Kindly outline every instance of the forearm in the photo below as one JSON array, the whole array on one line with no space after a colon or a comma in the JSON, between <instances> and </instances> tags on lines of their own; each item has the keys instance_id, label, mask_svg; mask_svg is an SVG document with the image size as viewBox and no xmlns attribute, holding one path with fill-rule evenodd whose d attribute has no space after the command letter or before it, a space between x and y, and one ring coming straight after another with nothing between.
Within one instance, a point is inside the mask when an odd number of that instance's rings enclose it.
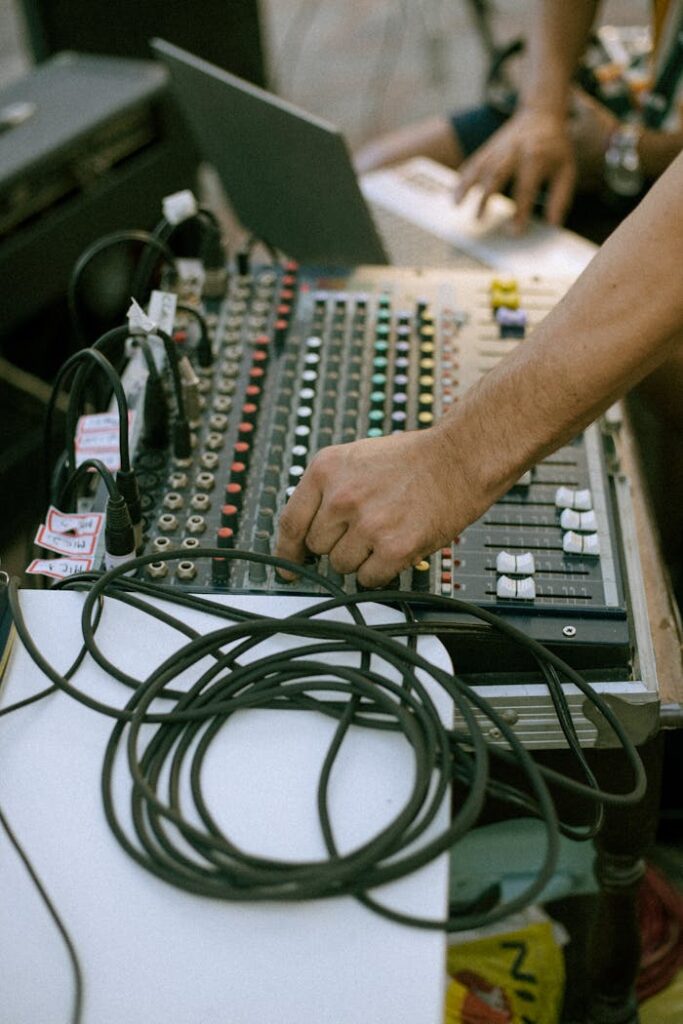
<instances>
[{"instance_id":1,"label":"forearm","mask_svg":"<svg viewBox=\"0 0 683 1024\"><path fill-rule=\"evenodd\" d=\"M514 482L522 472L573 436L659 364L683 339L683 290L680 286L679 269L683 264L683 156L677 160L631 216L614 233L564 299L526 340L455 407L436 429L457 473L476 497L476 516Z\"/></svg>"},{"instance_id":2,"label":"forearm","mask_svg":"<svg viewBox=\"0 0 683 1024\"><path fill-rule=\"evenodd\" d=\"M658 178L683 149L683 132L679 131L673 132L658 131L645 129L641 137L638 148L643 172L647 178Z\"/></svg>"},{"instance_id":3,"label":"forearm","mask_svg":"<svg viewBox=\"0 0 683 1024\"><path fill-rule=\"evenodd\" d=\"M520 108L564 116L567 110L569 86L580 58L584 50L599 7L599 0L572 0L571 4L563 0L538 0L528 45L529 55L529 64L520 99Z\"/></svg>"}]
</instances>

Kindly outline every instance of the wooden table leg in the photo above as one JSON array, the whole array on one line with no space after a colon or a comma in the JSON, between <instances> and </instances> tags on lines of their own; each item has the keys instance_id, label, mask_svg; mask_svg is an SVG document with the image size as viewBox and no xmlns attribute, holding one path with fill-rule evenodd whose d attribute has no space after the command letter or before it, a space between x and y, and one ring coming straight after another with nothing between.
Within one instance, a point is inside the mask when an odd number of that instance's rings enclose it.
<instances>
[{"instance_id":1,"label":"wooden table leg","mask_svg":"<svg viewBox=\"0 0 683 1024\"><path fill-rule=\"evenodd\" d=\"M639 1019L635 991L635 985L640 959L640 940L637 917L636 897L645 868L643 857L655 839L658 816L664 737L660 734L640 748L648 777L648 790L641 804L631 808L611 808L606 811L604 827L596 841L596 875L599 886L595 917L590 931L588 947L588 974L590 986L590 1001L587 1024L637 1024ZM612 777L612 785L618 768L611 766L612 751L602 751L595 763L603 782Z\"/></svg>"}]
</instances>

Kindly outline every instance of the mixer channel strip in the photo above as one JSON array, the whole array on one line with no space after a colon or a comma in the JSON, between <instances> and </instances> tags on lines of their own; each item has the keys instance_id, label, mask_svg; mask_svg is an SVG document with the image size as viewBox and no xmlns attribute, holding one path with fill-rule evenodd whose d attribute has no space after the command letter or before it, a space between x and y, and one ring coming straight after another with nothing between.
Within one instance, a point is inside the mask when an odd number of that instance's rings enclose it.
<instances>
[{"instance_id":1,"label":"mixer channel strip","mask_svg":"<svg viewBox=\"0 0 683 1024\"><path fill-rule=\"evenodd\" d=\"M261 267L248 276L234 277L224 302L205 302L215 356L213 366L199 370L203 410L193 427L195 442L191 459L179 463L168 453L137 447L136 462L144 494L146 551L187 549L187 560L147 566L148 576L197 590L316 593L306 581L285 584L270 566L215 559L212 566L191 556L197 546L237 547L265 554L272 552L278 517L316 451L328 445L430 426L514 346L521 343L564 293L568 282L540 277L517 280L501 278L488 271L415 270L364 266L351 271L299 267L291 262L284 267ZM581 617L588 648L602 650L605 663L623 664L629 658L629 631L616 521L599 427L593 426L533 469L461 536L395 582L401 589L462 598L506 615L541 640L562 642L562 625ZM318 569L350 593L357 589L354 576L339 577L323 557Z\"/></svg>"}]
</instances>

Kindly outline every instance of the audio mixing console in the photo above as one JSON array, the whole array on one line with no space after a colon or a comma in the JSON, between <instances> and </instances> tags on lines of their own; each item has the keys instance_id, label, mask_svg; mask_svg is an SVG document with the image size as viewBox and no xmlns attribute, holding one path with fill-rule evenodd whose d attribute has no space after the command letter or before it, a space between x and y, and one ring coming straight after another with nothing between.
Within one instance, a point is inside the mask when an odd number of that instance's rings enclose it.
<instances>
[{"instance_id":1,"label":"audio mixing console","mask_svg":"<svg viewBox=\"0 0 683 1024\"><path fill-rule=\"evenodd\" d=\"M520 343L563 294L568 282L537 277L504 280L488 271L448 271L361 267L349 272L299 267L292 263L233 277L226 299L204 301L215 355L211 366L198 367L202 410L193 424L195 444L190 458L177 461L169 450L145 447L138 421L135 462L143 495L146 552L186 549L186 559L148 564L145 575L171 586L238 592L315 592L305 580L285 584L269 565L222 560L192 559L193 548L217 546L271 552L278 516L314 452L327 445L399 430L426 428L514 346ZM402 589L462 598L501 613L537 639L556 646L577 665L622 672L631 660L632 640L618 526L600 428L596 424L533 469L462 536L394 581ZM487 662L496 657L496 644L461 616L466 645L458 647L462 669L475 669L485 648ZM318 569L348 591L355 591L355 578L337 576L323 557Z\"/></svg>"}]
</instances>

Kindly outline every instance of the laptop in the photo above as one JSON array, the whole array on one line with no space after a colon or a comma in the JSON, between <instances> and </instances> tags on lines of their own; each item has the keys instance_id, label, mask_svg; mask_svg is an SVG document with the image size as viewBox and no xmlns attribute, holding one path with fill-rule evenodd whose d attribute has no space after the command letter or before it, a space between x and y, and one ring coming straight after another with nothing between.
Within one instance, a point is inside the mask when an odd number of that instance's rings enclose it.
<instances>
[{"instance_id":1,"label":"laptop","mask_svg":"<svg viewBox=\"0 0 683 1024\"><path fill-rule=\"evenodd\" d=\"M353 265L361 263L384 264L390 261L359 187L344 138L332 125L300 110L289 103L165 41L152 40L152 50L167 64L177 102L196 138L202 155L215 166L230 203L243 226L263 241L302 262Z\"/></svg>"},{"instance_id":2,"label":"laptop","mask_svg":"<svg viewBox=\"0 0 683 1024\"><path fill-rule=\"evenodd\" d=\"M457 207L453 199L457 173L424 159L357 177L345 138L335 126L252 84L162 39L151 40L152 51L169 67L173 92L204 157L216 168L225 192L241 224L258 238L303 263L352 266L364 263L467 268L489 266L513 272L557 272L576 276L593 255L594 246L570 232L535 222L523 238L512 238L508 228L515 208L511 200L494 195L482 220L477 218L478 197L474 189Z\"/></svg>"}]
</instances>

